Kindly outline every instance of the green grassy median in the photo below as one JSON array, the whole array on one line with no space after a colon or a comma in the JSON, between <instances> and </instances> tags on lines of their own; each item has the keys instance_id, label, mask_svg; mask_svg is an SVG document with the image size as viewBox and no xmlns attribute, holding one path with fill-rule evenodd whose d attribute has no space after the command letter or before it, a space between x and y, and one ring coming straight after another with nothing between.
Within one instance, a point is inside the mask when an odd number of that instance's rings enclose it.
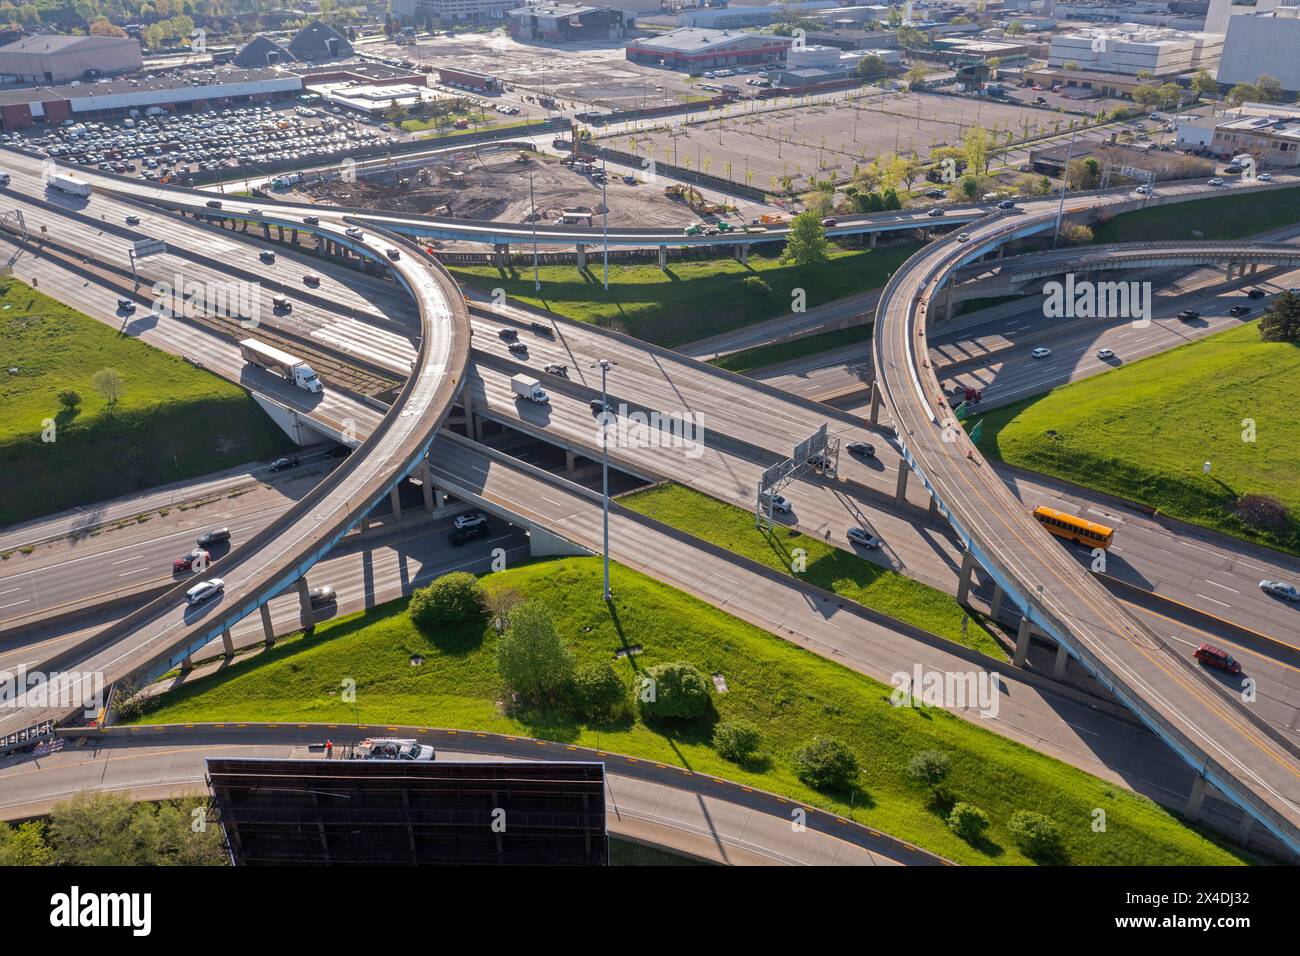
<instances>
[{"instance_id":1,"label":"green grassy median","mask_svg":"<svg viewBox=\"0 0 1300 956\"><path fill-rule=\"evenodd\" d=\"M0 386L0 526L215 471L239 463L269 457L290 446L289 440L243 389L113 329L13 279L0 280L0 341L4 341ZM111 406L92 380L104 368L117 371L122 394ZM82 397L78 407L65 408L58 395L72 389Z\"/></svg>"},{"instance_id":2,"label":"green grassy median","mask_svg":"<svg viewBox=\"0 0 1300 956\"><path fill-rule=\"evenodd\" d=\"M770 533L755 528L752 513L683 486L669 483L619 497L622 505L743 556L945 638L1004 661L1007 655L976 618L969 620L964 633L962 626L966 613L952 596L850 553L824 541L780 526ZM805 550L806 571L796 574L791 571L796 547Z\"/></svg>"},{"instance_id":3,"label":"green grassy median","mask_svg":"<svg viewBox=\"0 0 1300 956\"><path fill-rule=\"evenodd\" d=\"M1294 413L1300 381L1300 347L1260 341L1255 321L985 414L980 448L987 456L1151 505L1168 515L1215 530L1300 554L1300 419ZM1241 516L1239 502L1244 495L1264 495L1281 503L1289 515L1273 524L1251 524ZM1205 461L1212 463L1209 475L1202 471Z\"/></svg>"},{"instance_id":4,"label":"green grassy median","mask_svg":"<svg viewBox=\"0 0 1300 956\"><path fill-rule=\"evenodd\" d=\"M512 298L577 320L618 329L643 340L671 347L791 312L795 289L803 289L807 309L885 285L888 275L920 247L915 242L872 249L832 249L828 263L810 270L779 260L779 252L751 251L748 266L732 258L670 261L666 272L653 263L610 265L610 291L604 291L599 248L589 248L588 267L580 273L574 265L553 265L540 267L541 292L534 292L532 267L520 263L504 269L494 266L458 266L449 268L458 281L486 289L501 288ZM761 277L769 286L769 292L747 290L742 281L751 276Z\"/></svg>"},{"instance_id":5,"label":"green grassy median","mask_svg":"<svg viewBox=\"0 0 1300 956\"><path fill-rule=\"evenodd\" d=\"M1297 224L1300 220L1300 188L1245 193L1237 191L1218 197L1151 207L1114 216L1094 228L1094 243L1195 240L1200 239L1230 241Z\"/></svg>"},{"instance_id":6,"label":"green grassy median","mask_svg":"<svg viewBox=\"0 0 1300 956\"><path fill-rule=\"evenodd\" d=\"M889 687L827 661L647 577L618 566L613 567L614 615L601 599L601 564L594 558L568 558L527 565L484 578L489 591L512 589L544 603L579 664L610 661L629 689L637 673L654 664L682 660L726 679L727 693L714 693L712 712L683 725L650 727L638 717L607 726L589 726L562 712L508 712L496 666L496 632L476 622L425 635L408 622L405 599L319 626L311 636L298 636L162 697L160 708L140 719L150 722L255 721L408 724L519 734L621 752L732 779L832 810L964 863L1025 863L1004 829L1011 812L1028 808L1048 815L1060 826L1069 862L1080 864L1231 864L1238 858L1150 802L943 711L892 706ZM810 790L794 774L791 754L818 733L840 737L852 747L864 770L852 795L832 795ZM761 756L742 765L723 760L710 746L712 727L719 718L748 720L762 730ZM974 803L986 810L993 824L979 847L966 844L946 827L942 814L952 798ZM911 780L905 769L914 752L937 748L951 755L952 769L939 798ZM356 681L355 704L339 699L347 681ZM1097 808L1106 811L1106 832L1092 830ZM638 655L615 659L616 650L638 644Z\"/></svg>"}]
</instances>

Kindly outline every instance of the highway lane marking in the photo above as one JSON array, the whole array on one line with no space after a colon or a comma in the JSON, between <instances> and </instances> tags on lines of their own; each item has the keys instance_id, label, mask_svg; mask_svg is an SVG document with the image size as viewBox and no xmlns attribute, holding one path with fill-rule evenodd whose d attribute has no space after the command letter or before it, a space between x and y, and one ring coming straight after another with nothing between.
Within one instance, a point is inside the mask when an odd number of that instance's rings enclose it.
<instances>
[{"instance_id":1,"label":"highway lane marking","mask_svg":"<svg viewBox=\"0 0 1300 956\"><path fill-rule=\"evenodd\" d=\"M1227 608L1231 608L1231 605L1213 598L1197 593L1196 596L1203 599L1220 605Z\"/></svg>"},{"instance_id":2,"label":"highway lane marking","mask_svg":"<svg viewBox=\"0 0 1300 956\"><path fill-rule=\"evenodd\" d=\"M29 603L32 599L24 599L24 600L4 605L0 605L0 610L4 610L4 609L18 606L24 603Z\"/></svg>"},{"instance_id":3,"label":"highway lane marking","mask_svg":"<svg viewBox=\"0 0 1300 956\"><path fill-rule=\"evenodd\" d=\"M147 566L118 574L119 577L126 576L143 572L151 570L151 567Z\"/></svg>"},{"instance_id":4,"label":"highway lane marking","mask_svg":"<svg viewBox=\"0 0 1300 956\"><path fill-rule=\"evenodd\" d=\"M1234 593L1241 594L1239 590L1209 579L1206 579L1207 583L1214 585L1226 590L1232 591Z\"/></svg>"},{"instance_id":5,"label":"highway lane marking","mask_svg":"<svg viewBox=\"0 0 1300 956\"><path fill-rule=\"evenodd\" d=\"M0 596L2 596L24 590L24 587L18 587L14 588L11 588L5 591L0 591Z\"/></svg>"}]
</instances>

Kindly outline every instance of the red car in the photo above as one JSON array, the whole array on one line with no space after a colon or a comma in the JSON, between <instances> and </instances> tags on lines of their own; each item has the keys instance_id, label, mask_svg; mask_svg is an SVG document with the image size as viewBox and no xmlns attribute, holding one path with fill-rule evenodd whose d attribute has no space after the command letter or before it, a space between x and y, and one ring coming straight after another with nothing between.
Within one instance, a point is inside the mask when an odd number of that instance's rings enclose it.
<instances>
[{"instance_id":1,"label":"red car","mask_svg":"<svg viewBox=\"0 0 1300 956\"><path fill-rule=\"evenodd\" d=\"M188 554L174 560L173 565L173 573L187 572L193 570L202 570L209 566L211 562L208 551L196 549ZM201 565L198 569L194 567L196 560Z\"/></svg>"},{"instance_id":2,"label":"red car","mask_svg":"<svg viewBox=\"0 0 1300 956\"><path fill-rule=\"evenodd\" d=\"M1239 674L1242 669L1240 664L1226 652L1208 644L1203 644L1198 647L1193 656L1201 663L1206 666L1224 671L1234 675Z\"/></svg>"}]
</instances>

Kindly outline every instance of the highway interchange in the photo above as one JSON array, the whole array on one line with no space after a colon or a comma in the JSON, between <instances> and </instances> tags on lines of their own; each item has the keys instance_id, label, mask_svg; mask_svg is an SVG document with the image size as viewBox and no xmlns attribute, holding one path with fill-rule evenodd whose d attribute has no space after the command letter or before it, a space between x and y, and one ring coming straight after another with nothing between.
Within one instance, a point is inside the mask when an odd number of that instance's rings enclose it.
<instances>
[{"instance_id":1,"label":"highway interchange","mask_svg":"<svg viewBox=\"0 0 1300 956\"><path fill-rule=\"evenodd\" d=\"M535 316L511 306L492 314L476 308L469 322L476 335L464 387L478 415L591 456L600 438L586 401L594 394L589 363L599 356L615 357L620 367L611 389L614 398L645 409L680 415L706 410L706 448L698 458L663 449L617 449L618 467L651 480L669 476L744 507L751 507L757 474L825 420L842 440L873 440L880 459L861 463L841 454L840 481L808 480L787 494L799 503L794 517L802 531L828 534L842 547L844 528L865 521L888 542L884 561L952 592L962 557L950 531L917 519L916 508L927 505L927 497L914 481L903 504L892 503L899 465L898 451L855 417L743 381L632 340L554 319L555 338L529 337L530 355L524 367L505 354L495 333L504 323L522 326ZM323 276L318 295L336 305L300 304L282 321L287 330L399 374L408 368L418 343L417 316L399 290L344 266L330 267L308 256L277 250L286 285L300 268ZM261 275L256 244L230 234L214 241L215 227L149 213L98 195L91 204L104 210L100 239L124 259L130 230L114 228L108 219L132 208L140 216L142 233L163 224L176 248L218 249L223 260ZM1179 579L1189 565L1176 549L1183 546L1203 556L1205 542L1186 542L1138 516L1123 516L1126 552L1120 554L1136 576L1183 598L1200 585ZM1288 624L1285 610L1257 593L1259 555L1233 554L1222 548L1222 585L1237 592L1231 606L1233 621L1269 634ZM203 357L204 365L239 382L247 375L238 356L212 349L215 341L183 322L160 316L130 334ZM553 361L569 364L570 382L547 382L553 401L543 418L510 396L508 374ZM328 431L349 419L357 438L364 439L382 415L372 404L344 398L347 406L322 414L320 409L298 409ZM1296 711L1289 701L1294 666L1266 661L1269 685L1276 691L1268 720L1293 729ZM535 516L566 537L591 543L589 501L581 508ZM441 488L472 480L485 491L492 466L480 458L442 475ZM43 569L62 582L39 590L59 596L85 584L84 577L57 556ZM46 225L52 238L68 231L67 217L34 202L24 209L30 224ZM137 554L152 565L173 549L144 542L126 545L122 566L132 566ZM221 276L188 256L168 256L166 265L194 275ZM286 405L301 404L298 396L272 382L248 383ZM503 511L517 515L526 496L494 493ZM249 514L251 533L275 516L275 505ZM375 600L378 592L349 584L348 599ZM503 481L522 481L517 469L494 469ZM33 197L39 195L40 182L31 169L25 184ZM1210 609L1205 594L1184 602ZM615 554L633 567L652 562ZM459 447L445 452L450 460L469 452ZM1278 577L1295 571L1291 562L1278 568ZM653 244L654 237L638 236L634 241ZM35 581L40 569L23 572ZM552 491L547 500L564 501Z\"/></svg>"}]
</instances>

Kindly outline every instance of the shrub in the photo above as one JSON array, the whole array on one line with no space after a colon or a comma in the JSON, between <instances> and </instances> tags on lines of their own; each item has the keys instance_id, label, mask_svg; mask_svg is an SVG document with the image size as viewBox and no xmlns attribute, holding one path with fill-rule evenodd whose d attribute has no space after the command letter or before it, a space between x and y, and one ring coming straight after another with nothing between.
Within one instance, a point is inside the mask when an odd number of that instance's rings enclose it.
<instances>
[{"instance_id":1,"label":"shrub","mask_svg":"<svg viewBox=\"0 0 1300 956\"><path fill-rule=\"evenodd\" d=\"M547 610L539 603L527 602L516 607L511 615L510 625L498 642L498 670L507 686L527 702L540 703L553 698L574 681L575 675L572 655L557 631Z\"/></svg>"},{"instance_id":2,"label":"shrub","mask_svg":"<svg viewBox=\"0 0 1300 956\"><path fill-rule=\"evenodd\" d=\"M439 577L426 587L414 591L408 606L408 613L413 623L424 632L433 629L440 625L464 623L483 616L488 606L486 592L478 578L467 572L454 572Z\"/></svg>"},{"instance_id":3,"label":"shrub","mask_svg":"<svg viewBox=\"0 0 1300 956\"><path fill-rule=\"evenodd\" d=\"M950 770L951 762L947 754L936 750L925 750L914 755L909 763L908 772L913 779L924 784L932 789L938 786L947 776Z\"/></svg>"},{"instance_id":4,"label":"shrub","mask_svg":"<svg viewBox=\"0 0 1300 956\"><path fill-rule=\"evenodd\" d=\"M70 411L74 409L82 403L82 397L80 393L72 389L66 389L58 393L58 399L61 405L66 409Z\"/></svg>"},{"instance_id":5,"label":"shrub","mask_svg":"<svg viewBox=\"0 0 1300 956\"><path fill-rule=\"evenodd\" d=\"M688 662L670 662L646 669L644 682L639 686L637 696L642 714L648 718L669 719L690 719L703 714L709 703L708 681L698 669Z\"/></svg>"},{"instance_id":6,"label":"shrub","mask_svg":"<svg viewBox=\"0 0 1300 956\"><path fill-rule=\"evenodd\" d=\"M608 661L595 664L585 665L577 670L574 679L574 694L579 712L585 719L593 721L608 721L623 715L627 709L628 695L626 687Z\"/></svg>"},{"instance_id":7,"label":"shrub","mask_svg":"<svg viewBox=\"0 0 1300 956\"><path fill-rule=\"evenodd\" d=\"M712 743L717 753L725 759L735 762L743 762L754 754L761 742L761 736L757 728L747 721L741 720L721 721L715 728Z\"/></svg>"},{"instance_id":8,"label":"shrub","mask_svg":"<svg viewBox=\"0 0 1300 956\"><path fill-rule=\"evenodd\" d=\"M837 738L818 736L794 754L795 771L799 779L814 789L846 790L857 778L859 771L858 761L846 743Z\"/></svg>"},{"instance_id":9,"label":"shrub","mask_svg":"<svg viewBox=\"0 0 1300 956\"><path fill-rule=\"evenodd\" d=\"M1021 810L1013 813L1008 823L1008 829L1016 845L1030 858L1038 860L1049 860L1058 857L1062 850L1061 837L1058 827L1043 814L1031 811Z\"/></svg>"},{"instance_id":10,"label":"shrub","mask_svg":"<svg viewBox=\"0 0 1300 956\"><path fill-rule=\"evenodd\" d=\"M989 819L986 813L974 805L963 802L958 802L953 806L947 821L949 828L960 837L969 843L977 842L989 825Z\"/></svg>"},{"instance_id":11,"label":"shrub","mask_svg":"<svg viewBox=\"0 0 1300 956\"><path fill-rule=\"evenodd\" d=\"M768 282L759 276L748 276L741 282L744 290L752 294L764 297L770 297L772 291Z\"/></svg>"}]
</instances>

